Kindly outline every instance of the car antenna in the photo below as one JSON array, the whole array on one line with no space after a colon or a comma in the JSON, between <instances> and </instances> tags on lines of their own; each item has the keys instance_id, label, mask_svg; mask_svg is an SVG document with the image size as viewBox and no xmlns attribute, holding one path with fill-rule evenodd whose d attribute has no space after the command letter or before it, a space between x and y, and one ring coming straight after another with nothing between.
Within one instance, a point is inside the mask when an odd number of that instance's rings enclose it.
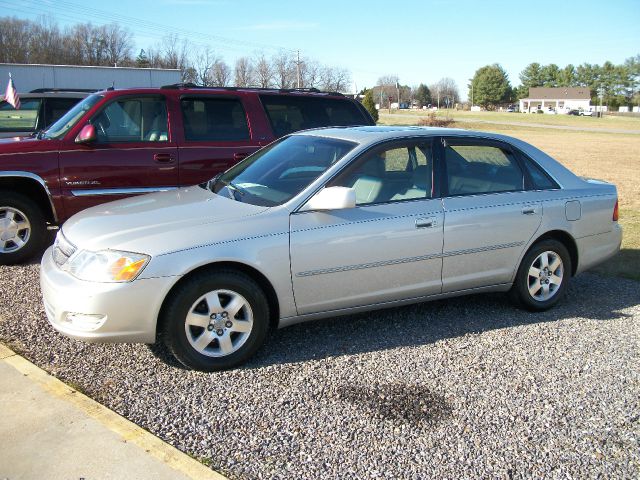
<instances>
[{"instance_id":1,"label":"car antenna","mask_svg":"<svg viewBox=\"0 0 640 480\"><path fill-rule=\"evenodd\" d=\"M108 90L106 91L111 91L115 89L115 81L112 81L112 85L106 89Z\"/></svg>"}]
</instances>

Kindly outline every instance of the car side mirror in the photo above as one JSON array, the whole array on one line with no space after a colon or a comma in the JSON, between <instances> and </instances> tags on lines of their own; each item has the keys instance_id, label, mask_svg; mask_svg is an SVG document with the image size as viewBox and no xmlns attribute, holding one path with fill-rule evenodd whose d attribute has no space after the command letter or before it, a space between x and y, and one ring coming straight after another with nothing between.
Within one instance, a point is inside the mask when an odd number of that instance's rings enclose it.
<instances>
[{"instance_id":1,"label":"car side mirror","mask_svg":"<svg viewBox=\"0 0 640 480\"><path fill-rule=\"evenodd\" d=\"M95 126L91 124L86 124L81 130L75 139L75 143L81 144L90 143L96 140L97 136Z\"/></svg>"},{"instance_id":2,"label":"car side mirror","mask_svg":"<svg viewBox=\"0 0 640 480\"><path fill-rule=\"evenodd\" d=\"M299 211L326 210L337 210L353 208L356 206L356 197L355 190L352 188L337 186L324 188L314 195Z\"/></svg>"}]
</instances>

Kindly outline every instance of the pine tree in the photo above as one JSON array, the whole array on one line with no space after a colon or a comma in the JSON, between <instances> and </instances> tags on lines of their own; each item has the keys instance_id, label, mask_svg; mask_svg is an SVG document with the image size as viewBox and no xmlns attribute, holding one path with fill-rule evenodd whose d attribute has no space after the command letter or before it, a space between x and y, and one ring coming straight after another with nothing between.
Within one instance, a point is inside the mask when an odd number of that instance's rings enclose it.
<instances>
[{"instance_id":1,"label":"pine tree","mask_svg":"<svg viewBox=\"0 0 640 480\"><path fill-rule=\"evenodd\" d=\"M379 117L378 111L375 106L375 102L373 98L373 93L371 89L367 89L365 95L363 102L363 105L368 112L370 113L376 123L378 121Z\"/></svg>"}]
</instances>

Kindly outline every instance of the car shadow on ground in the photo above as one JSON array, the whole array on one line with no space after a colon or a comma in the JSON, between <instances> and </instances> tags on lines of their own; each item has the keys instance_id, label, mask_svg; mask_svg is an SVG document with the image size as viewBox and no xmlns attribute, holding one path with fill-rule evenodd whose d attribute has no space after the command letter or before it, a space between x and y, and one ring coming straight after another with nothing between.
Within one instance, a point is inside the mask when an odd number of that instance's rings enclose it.
<instances>
[{"instance_id":1,"label":"car shadow on ground","mask_svg":"<svg viewBox=\"0 0 640 480\"><path fill-rule=\"evenodd\" d=\"M261 368L268 365L282 363L292 363L343 355L351 355L415 345L424 345L468 334L479 334L487 331L576 318L604 321L627 317L623 310L640 303L640 283L617 278L608 278L592 274L584 274L574 278L565 298L554 308L545 312L529 312L513 305L506 294L481 294L423 303L414 305L340 317L300 324L271 332L264 346L245 368Z\"/></svg>"}]
</instances>

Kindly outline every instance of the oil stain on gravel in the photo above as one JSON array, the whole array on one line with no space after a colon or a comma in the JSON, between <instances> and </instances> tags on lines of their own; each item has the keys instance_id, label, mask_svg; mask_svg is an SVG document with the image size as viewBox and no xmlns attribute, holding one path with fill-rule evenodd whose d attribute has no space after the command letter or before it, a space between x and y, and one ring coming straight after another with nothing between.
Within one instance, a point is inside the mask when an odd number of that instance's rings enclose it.
<instances>
[{"instance_id":1,"label":"oil stain on gravel","mask_svg":"<svg viewBox=\"0 0 640 480\"><path fill-rule=\"evenodd\" d=\"M391 420L395 423L405 423L413 426L426 425L432 425L451 414L451 409L443 396L432 392L425 386L402 384L384 384L373 386L341 385L338 389L339 398L355 406L374 418Z\"/></svg>"}]
</instances>

